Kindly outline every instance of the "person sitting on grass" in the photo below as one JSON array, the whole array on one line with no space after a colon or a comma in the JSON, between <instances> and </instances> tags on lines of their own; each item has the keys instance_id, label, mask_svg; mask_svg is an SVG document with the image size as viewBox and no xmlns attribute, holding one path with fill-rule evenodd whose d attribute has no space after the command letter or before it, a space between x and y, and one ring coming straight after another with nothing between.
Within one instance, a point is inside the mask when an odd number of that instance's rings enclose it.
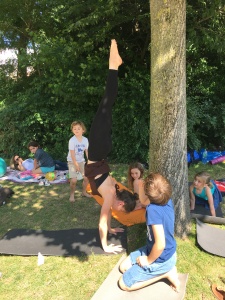
<instances>
[{"instance_id":1,"label":"person sitting on grass","mask_svg":"<svg viewBox=\"0 0 225 300\"><path fill-rule=\"evenodd\" d=\"M144 182L139 181L139 195L141 203L146 205L147 245L146 245L131 253L120 265L120 270L123 274L118 283L121 289L127 291L133 291L149 285L163 278L167 278L172 284L173 288L177 291L179 291L179 283L176 266L176 242L174 236L174 223L175 219L173 203L171 199L172 189L168 180L159 173L150 173L144 181Z\"/></svg>"},{"instance_id":2,"label":"person sitting on grass","mask_svg":"<svg viewBox=\"0 0 225 300\"><path fill-rule=\"evenodd\" d=\"M24 159L20 156L16 154L15 156L14 154L10 161L10 167L13 169L20 171L31 171L34 167L34 160L31 158L30 158L23 160Z\"/></svg>"},{"instance_id":3,"label":"person sitting on grass","mask_svg":"<svg viewBox=\"0 0 225 300\"><path fill-rule=\"evenodd\" d=\"M143 180L144 172L144 168L142 164L138 162L134 162L129 165L128 172L128 186L132 191L138 195L139 191L139 182ZM144 207L145 209L145 206L141 204L140 200L139 199L136 201L136 205L135 210L140 209Z\"/></svg>"},{"instance_id":4,"label":"person sitting on grass","mask_svg":"<svg viewBox=\"0 0 225 300\"><path fill-rule=\"evenodd\" d=\"M10 161L10 168L20 171L32 171L34 168L34 159L30 158L24 160L21 156L17 155L13 155L13 156ZM66 162L63 162L59 160L54 160L55 166L55 170L59 170L60 171L68 170L68 167Z\"/></svg>"},{"instance_id":5,"label":"person sitting on grass","mask_svg":"<svg viewBox=\"0 0 225 300\"><path fill-rule=\"evenodd\" d=\"M33 155L34 153L34 168L32 169L32 173L35 174L45 174L49 172L54 172L55 168L55 164L53 158L46 152L42 149L41 149L39 145L36 141L33 141L28 144L28 148Z\"/></svg>"},{"instance_id":6,"label":"person sitting on grass","mask_svg":"<svg viewBox=\"0 0 225 300\"><path fill-rule=\"evenodd\" d=\"M194 182L190 185L189 189L190 197L190 209L193 210L195 209L195 198L196 196L208 202L210 210L212 216L216 216L214 204L213 195L215 191L216 188L212 182L210 176L207 172L201 172L196 174L194 178Z\"/></svg>"}]
</instances>

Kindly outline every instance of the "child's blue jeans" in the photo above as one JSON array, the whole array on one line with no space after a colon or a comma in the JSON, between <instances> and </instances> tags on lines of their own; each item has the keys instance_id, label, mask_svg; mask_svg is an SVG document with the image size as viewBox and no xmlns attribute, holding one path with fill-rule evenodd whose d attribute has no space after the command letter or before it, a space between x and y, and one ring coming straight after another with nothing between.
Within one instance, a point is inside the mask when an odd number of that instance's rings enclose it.
<instances>
[{"instance_id":1,"label":"child's blue jeans","mask_svg":"<svg viewBox=\"0 0 225 300\"><path fill-rule=\"evenodd\" d=\"M176 265L176 251L171 258L163 263L155 263L155 262L149 265L142 267L139 266L136 262L137 257L142 256L147 256L147 246L144 246L135 251L131 253L130 254L131 264L132 262L132 267L126 271L123 275L123 280L126 286L130 287L136 283L146 281L150 279L158 276L168 272Z\"/></svg>"}]
</instances>

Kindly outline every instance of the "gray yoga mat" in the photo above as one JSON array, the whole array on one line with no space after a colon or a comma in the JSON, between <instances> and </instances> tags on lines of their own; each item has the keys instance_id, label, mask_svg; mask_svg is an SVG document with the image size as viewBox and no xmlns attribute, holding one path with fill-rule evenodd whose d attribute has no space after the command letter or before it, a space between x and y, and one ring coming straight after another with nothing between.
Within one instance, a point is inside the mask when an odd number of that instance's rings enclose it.
<instances>
[{"instance_id":1,"label":"gray yoga mat","mask_svg":"<svg viewBox=\"0 0 225 300\"><path fill-rule=\"evenodd\" d=\"M13 229L7 232L0 241L0 254L28 256L37 255L40 251L42 255L53 256L80 256L82 255L87 256L93 253L98 254L107 254L102 250L99 234L99 230L97 229L73 229L53 231L39 230ZM126 228L123 232L116 235L108 234L108 243L118 245L122 245L124 252L126 252L127 246L127 239Z\"/></svg>"},{"instance_id":2,"label":"gray yoga mat","mask_svg":"<svg viewBox=\"0 0 225 300\"><path fill-rule=\"evenodd\" d=\"M204 205L198 204L196 204L195 209L190 212L193 214L206 215L211 216L210 210L204 207ZM216 217L223 217L223 215L222 210L220 204L215 211L216 213Z\"/></svg>"},{"instance_id":3,"label":"gray yoga mat","mask_svg":"<svg viewBox=\"0 0 225 300\"><path fill-rule=\"evenodd\" d=\"M197 241L201 248L210 253L220 256L225 257L225 230L208 225L204 223L197 219L196 218L197 230Z\"/></svg>"},{"instance_id":4,"label":"gray yoga mat","mask_svg":"<svg viewBox=\"0 0 225 300\"><path fill-rule=\"evenodd\" d=\"M201 221L207 223L222 225L223 223L225 226L225 218L217 217L215 217L207 215L197 214L191 213L191 218L200 220Z\"/></svg>"},{"instance_id":5,"label":"gray yoga mat","mask_svg":"<svg viewBox=\"0 0 225 300\"><path fill-rule=\"evenodd\" d=\"M179 279L181 284L179 293L175 292L170 286L168 280L161 280L153 284L139 290L130 292L123 291L118 287L117 282L121 275L119 271L119 266L122 261L125 257L124 254L119 261L99 288L90 300L149 300L181 300L185 297L186 286L188 278L188 274L179 274Z\"/></svg>"},{"instance_id":6,"label":"gray yoga mat","mask_svg":"<svg viewBox=\"0 0 225 300\"><path fill-rule=\"evenodd\" d=\"M191 211L191 218L196 219L196 218L202 221L207 223L218 224L225 224L225 218L223 218L223 214L222 212L221 205L218 206L216 210L216 217L211 216L210 211L209 209L206 209L204 205L196 204L195 208L196 209Z\"/></svg>"}]
</instances>

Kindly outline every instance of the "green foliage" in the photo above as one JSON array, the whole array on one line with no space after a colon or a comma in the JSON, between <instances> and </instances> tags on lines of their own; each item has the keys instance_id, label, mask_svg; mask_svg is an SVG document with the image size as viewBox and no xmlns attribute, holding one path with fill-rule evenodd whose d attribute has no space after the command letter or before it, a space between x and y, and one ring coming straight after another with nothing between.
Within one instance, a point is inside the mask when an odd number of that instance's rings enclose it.
<instances>
[{"instance_id":1,"label":"green foliage","mask_svg":"<svg viewBox=\"0 0 225 300\"><path fill-rule=\"evenodd\" d=\"M93 254L89 256L73 257L45 256L45 263L41 266L37 266L37 256L0 255L1 274L2 272L0 290L1 300L15 299L19 300L30 299L65 299L90 300L120 258L121 254L113 255L97 255ZM2 185L13 189L15 193L8 204L1 207L0 212L1 225L0 230L0 237L4 236L10 228L19 228L39 230L63 230L73 228L98 228L99 216L101 207L96 203L94 199L81 197L82 185L79 180L76 193L76 201L72 207L69 198L69 184L54 184L47 187L36 184L17 184L3 180ZM211 282L222 286L224 279L224 258L203 251L196 242L196 226L193 220L190 235L184 240L176 238L178 259L177 263L178 273L189 273L185 299L189 300L204 299L214 299L210 286ZM127 227L128 254L146 243L146 226L145 223ZM224 174L225 165L221 163L216 165L204 164L192 165L189 169L189 181L193 180L194 174L205 169L215 179ZM127 165L111 165L114 176L121 182L127 175ZM113 228L121 225L113 218ZM225 204L223 200L222 209L224 209Z\"/></svg>"},{"instance_id":2,"label":"green foliage","mask_svg":"<svg viewBox=\"0 0 225 300\"><path fill-rule=\"evenodd\" d=\"M224 118L225 106L224 102L225 82L224 74L225 68L224 60L225 56L224 52L225 42L224 38L225 34L225 7L223 1L208 1L189 1L187 9L187 99L188 129L188 146L194 149L198 149L202 147L211 148L225 147L225 139L223 134L225 127Z\"/></svg>"},{"instance_id":3,"label":"green foliage","mask_svg":"<svg viewBox=\"0 0 225 300\"><path fill-rule=\"evenodd\" d=\"M140 38L140 34L149 37L149 33L148 4L143 6L135 5L129 13L131 6L122 1L112 0L105 4L100 0L95 3L91 1L81 1L77 2L69 1L41 1L37 3L33 1L18 15L10 11L11 20L6 20L10 31L3 31L10 43L16 43L12 33L18 34L14 27L15 22L20 19L17 29L21 29L19 34L20 40L26 40L23 50L20 43L16 44L19 48L19 64L21 70L29 66L34 70L29 77L20 72L20 77L8 88L0 87L4 92L5 97L0 99L2 104L0 112L0 121L1 137L4 141L0 146L0 152L9 157L16 152L27 155L26 145L31 140L36 140L49 152L56 158L65 159L67 152L67 146L70 135L70 124L75 119L82 119L89 130L93 116L103 93L108 64L108 51L111 37L117 37L120 51L126 65L133 63L133 50L140 52L141 56L136 56L136 60L142 63L144 70L149 70L146 68L149 55L148 47L141 49L139 44L125 38L128 33L133 37ZM148 151L146 146L148 142L147 132L145 129L144 142L138 137L134 156L145 157ZM148 106L149 98L149 84L146 77L145 81L146 91L135 90L132 95L132 105L144 96L144 100ZM148 120L148 114L145 118L135 124L130 116L130 122L134 131L138 131L144 120ZM118 133L118 145L114 144L115 153L120 153L120 146L123 142L123 137ZM120 160L128 159L125 146L121 156ZM139 78L143 79L144 75L136 71L135 85ZM29 54L25 51L28 45L34 51ZM115 134L120 131L121 121L115 129ZM30 19L27 23L27 12L30 8ZM122 22L120 16L123 11L125 16ZM10 127L4 126L10 119ZM6 1L3 6L7 12ZM142 116L142 110L136 114ZM138 149L140 144L142 142L142 149ZM130 132L127 126L125 132ZM128 96L124 92L125 100Z\"/></svg>"},{"instance_id":4,"label":"green foliage","mask_svg":"<svg viewBox=\"0 0 225 300\"><path fill-rule=\"evenodd\" d=\"M9 157L16 151L27 157L28 153L26 146L29 141L35 139L56 158L66 160L68 140L71 136L70 125L73 120L80 119L84 122L89 130L93 116L103 93L108 64L108 52L111 37L117 39L120 52L124 62L119 74L120 80L119 92L113 115L113 150L110 158L118 162L128 162L132 160L148 161L149 126L150 46L150 18L148 1L102 0L92 1L52 0L28 1L2 0L0 15L0 49L13 48L18 50L18 77L11 80L12 64L1 66L0 75L1 82L0 91L0 154ZM192 148L225 146L225 138L223 134L225 125L225 110L223 99L225 90L224 63L224 34L225 22L222 1L212 1L190 0L187 7L187 82L188 146ZM27 77L26 68L30 67L31 73Z\"/></svg>"},{"instance_id":5,"label":"green foliage","mask_svg":"<svg viewBox=\"0 0 225 300\"><path fill-rule=\"evenodd\" d=\"M112 158L117 161L122 157L124 162L131 162L133 159L141 162L147 162L148 160L149 128L149 84L150 78L148 70L145 70L141 73L137 72L135 68L128 68L119 88L119 94L115 106L113 116L114 127L113 128L113 143L114 149L112 153Z\"/></svg>"},{"instance_id":6,"label":"green foliage","mask_svg":"<svg viewBox=\"0 0 225 300\"><path fill-rule=\"evenodd\" d=\"M220 66L210 66L210 61L205 58L199 61L195 68L189 66L188 79L189 84L187 90L188 97L187 99L188 127L189 145L191 148L210 147L216 147L225 145L224 135L221 133L225 130L224 123L224 111L225 107L223 99L224 87L224 79L219 77L222 70ZM192 81L196 82L194 87Z\"/></svg>"}]
</instances>

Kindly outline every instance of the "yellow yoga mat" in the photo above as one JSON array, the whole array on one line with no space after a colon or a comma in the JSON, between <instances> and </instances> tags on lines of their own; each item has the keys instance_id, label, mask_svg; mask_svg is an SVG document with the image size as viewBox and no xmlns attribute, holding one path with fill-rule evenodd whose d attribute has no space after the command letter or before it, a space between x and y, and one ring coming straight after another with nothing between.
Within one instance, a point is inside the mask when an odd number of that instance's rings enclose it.
<instances>
[{"instance_id":1,"label":"yellow yoga mat","mask_svg":"<svg viewBox=\"0 0 225 300\"><path fill-rule=\"evenodd\" d=\"M131 226L135 224L141 223L145 223L146 222L145 217L145 209L143 208L136 210L129 213L124 212L120 211L112 210L112 216L118 221L122 224L126 226ZM101 196L97 195L92 195L95 200L102 206L103 202L103 198ZM124 189L128 190L128 188L117 182L117 185L118 183L120 189ZM89 184L87 187L87 192L91 193L91 189Z\"/></svg>"}]
</instances>

